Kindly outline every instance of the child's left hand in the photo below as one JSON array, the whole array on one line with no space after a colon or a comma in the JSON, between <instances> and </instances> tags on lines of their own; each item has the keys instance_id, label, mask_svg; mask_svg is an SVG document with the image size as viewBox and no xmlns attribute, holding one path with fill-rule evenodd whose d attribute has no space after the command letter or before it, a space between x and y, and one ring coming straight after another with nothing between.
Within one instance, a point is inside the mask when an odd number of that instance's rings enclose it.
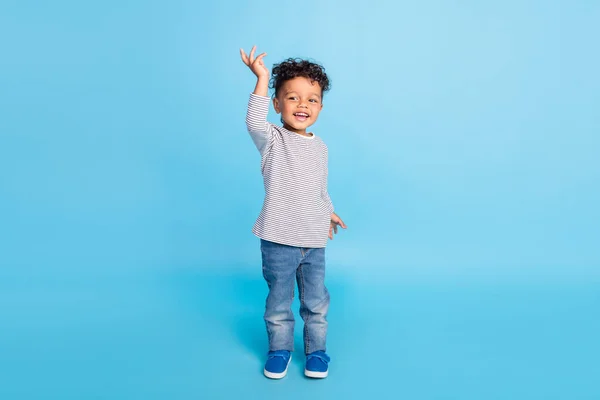
<instances>
[{"instance_id":1,"label":"child's left hand","mask_svg":"<svg viewBox=\"0 0 600 400\"><path fill-rule=\"evenodd\" d=\"M333 233L334 231L336 235L337 233L337 229L338 225L345 229L348 227L345 224L337 214L333 213L331 215L331 219L328 238L329 237L332 241L333 239Z\"/></svg>"}]
</instances>

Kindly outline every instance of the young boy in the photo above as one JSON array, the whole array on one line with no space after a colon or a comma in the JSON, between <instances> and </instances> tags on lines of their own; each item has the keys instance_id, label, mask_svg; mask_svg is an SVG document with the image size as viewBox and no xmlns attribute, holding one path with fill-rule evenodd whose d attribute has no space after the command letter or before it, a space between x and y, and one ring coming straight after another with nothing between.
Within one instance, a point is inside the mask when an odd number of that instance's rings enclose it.
<instances>
[{"instance_id":1,"label":"young boy","mask_svg":"<svg viewBox=\"0 0 600 400\"><path fill-rule=\"evenodd\" d=\"M301 303L300 314L304 322L304 350L306 355L305 376L324 379L328 374L329 357L326 353L327 314L329 303L329 294L324 284L325 270L325 250L328 236L331 240L339 225L346 230L344 222L336 215L327 190L328 150L322 139L314 134L306 131L317 119L322 108L323 93L329 89L329 79L320 65L305 60L289 59L274 66L271 85L274 90L273 104L277 113L281 115L282 127L266 122L270 99L268 95L270 75L263 61L266 52L254 57L256 45L248 55L241 49L242 60L257 77L256 89L250 96L246 120L248 131L261 156L261 169L264 181L265 197L262 210L252 230L261 240L262 269L269 288L264 317L269 341L269 351L263 374L269 378L280 379L286 375L294 342L294 317L291 309L296 279Z\"/></svg>"}]
</instances>

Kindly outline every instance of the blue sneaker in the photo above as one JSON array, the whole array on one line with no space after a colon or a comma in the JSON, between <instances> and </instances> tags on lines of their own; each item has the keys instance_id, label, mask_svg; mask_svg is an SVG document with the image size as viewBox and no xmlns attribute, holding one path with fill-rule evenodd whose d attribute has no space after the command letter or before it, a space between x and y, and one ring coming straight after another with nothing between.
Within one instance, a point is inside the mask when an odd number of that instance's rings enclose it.
<instances>
[{"instance_id":1,"label":"blue sneaker","mask_svg":"<svg viewBox=\"0 0 600 400\"><path fill-rule=\"evenodd\" d=\"M280 379L286 376L287 372L288 366L291 360L291 352L286 350L279 350L277 351L269 351L267 360L265 366L264 370L264 374L267 378L274 379Z\"/></svg>"},{"instance_id":2,"label":"blue sneaker","mask_svg":"<svg viewBox=\"0 0 600 400\"><path fill-rule=\"evenodd\" d=\"M312 378L326 378L328 374L328 364L330 361L330 357L323 351L317 351L307 355L305 370L305 376Z\"/></svg>"}]
</instances>

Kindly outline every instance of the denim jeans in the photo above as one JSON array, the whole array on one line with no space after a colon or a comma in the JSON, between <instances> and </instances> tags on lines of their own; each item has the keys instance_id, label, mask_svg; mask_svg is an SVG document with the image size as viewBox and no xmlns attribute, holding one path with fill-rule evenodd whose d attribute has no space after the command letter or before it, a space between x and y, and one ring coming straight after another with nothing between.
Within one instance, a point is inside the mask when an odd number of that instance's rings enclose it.
<instances>
[{"instance_id":1,"label":"denim jeans","mask_svg":"<svg viewBox=\"0 0 600 400\"><path fill-rule=\"evenodd\" d=\"M283 350L294 351L294 316L291 309L296 281L298 285L300 304L300 314L304 322L304 329L303 334L305 355L319 350L326 351L327 316L330 300L328 291L324 284L325 272L325 248L306 248L284 245L261 239L261 246L263 275L269 287L264 318L267 330L270 351Z\"/></svg>"}]
</instances>

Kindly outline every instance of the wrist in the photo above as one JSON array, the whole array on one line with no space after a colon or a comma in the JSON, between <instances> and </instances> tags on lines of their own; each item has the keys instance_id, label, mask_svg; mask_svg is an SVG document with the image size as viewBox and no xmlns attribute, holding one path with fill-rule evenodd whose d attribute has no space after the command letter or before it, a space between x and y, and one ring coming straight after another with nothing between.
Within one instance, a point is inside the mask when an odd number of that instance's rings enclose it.
<instances>
[{"instance_id":1,"label":"wrist","mask_svg":"<svg viewBox=\"0 0 600 400\"><path fill-rule=\"evenodd\" d=\"M257 87L260 86L268 89L269 83L269 76L267 75L268 76L263 76L257 77Z\"/></svg>"},{"instance_id":2,"label":"wrist","mask_svg":"<svg viewBox=\"0 0 600 400\"><path fill-rule=\"evenodd\" d=\"M269 77L259 76L257 79L256 88L255 86L254 94L267 97L268 93Z\"/></svg>"}]
</instances>

